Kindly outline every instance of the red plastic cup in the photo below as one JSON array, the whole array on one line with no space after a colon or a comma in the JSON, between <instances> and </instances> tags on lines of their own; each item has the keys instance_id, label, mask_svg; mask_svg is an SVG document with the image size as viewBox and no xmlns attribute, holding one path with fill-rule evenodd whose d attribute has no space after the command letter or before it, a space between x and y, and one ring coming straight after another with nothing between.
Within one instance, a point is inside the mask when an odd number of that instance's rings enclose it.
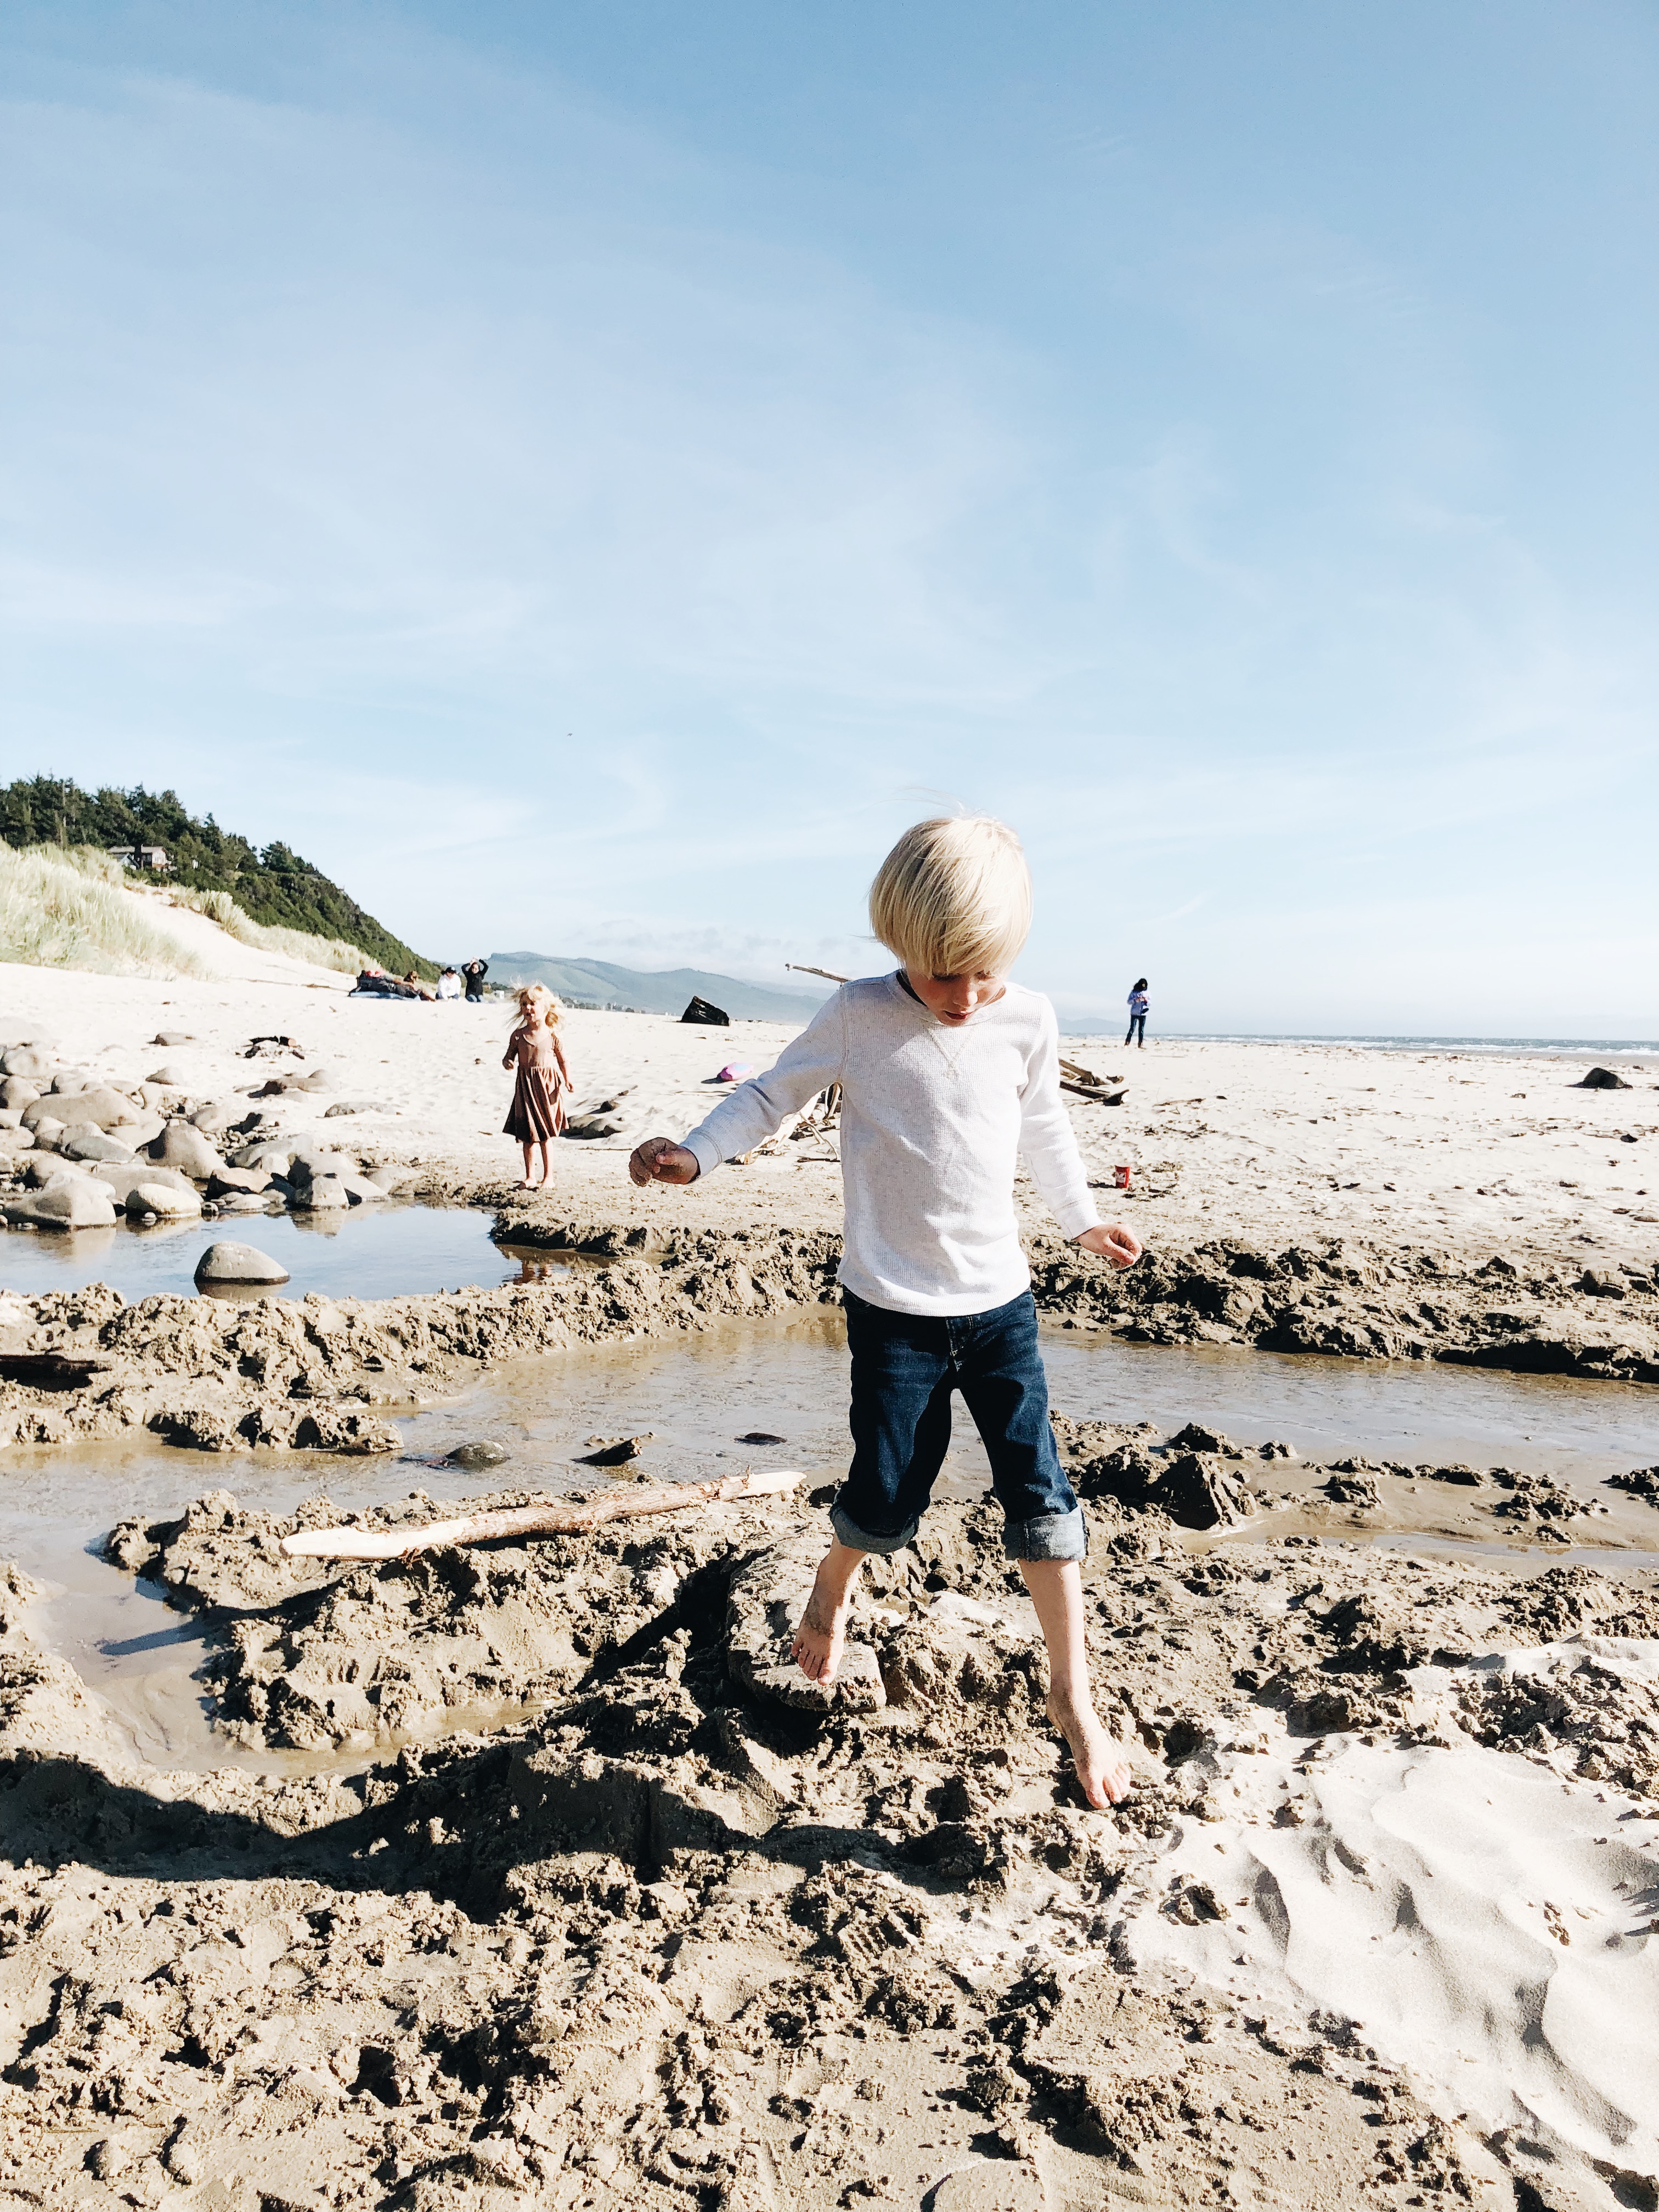
<instances>
[{"instance_id":1,"label":"red plastic cup","mask_svg":"<svg viewBox=\"0 0 1659 2212\"><path fill-rule=\"evenodd\" d=\"M1128 1164L1119 1164L1114 1168L1114 1182L1115 1187L1121 1189L1127 1190L1130 1188L1132 1170Z\"/></svg>"}]
</instances>

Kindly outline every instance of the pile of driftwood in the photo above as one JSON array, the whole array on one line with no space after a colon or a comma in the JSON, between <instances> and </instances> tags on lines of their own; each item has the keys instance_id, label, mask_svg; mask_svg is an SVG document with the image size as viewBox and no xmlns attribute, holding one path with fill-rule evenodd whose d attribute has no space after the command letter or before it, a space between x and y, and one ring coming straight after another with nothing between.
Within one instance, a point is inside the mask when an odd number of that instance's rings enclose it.
<instances>
[{"instance_id":1,"label":"pile of driftwood","mask_svg":"<svg viewBox=\"0 0 1659 2212\"><path fill-rule=\"evenodd\" d=\"M1084 1066L1062 1059L1060 1063L1061 1073L1060 1089L1107 1105L1121 1105L1128 1086L1126 1080L1115 1077L1103 1079L1097 1077Z\"/></svg>"}]
</instances>

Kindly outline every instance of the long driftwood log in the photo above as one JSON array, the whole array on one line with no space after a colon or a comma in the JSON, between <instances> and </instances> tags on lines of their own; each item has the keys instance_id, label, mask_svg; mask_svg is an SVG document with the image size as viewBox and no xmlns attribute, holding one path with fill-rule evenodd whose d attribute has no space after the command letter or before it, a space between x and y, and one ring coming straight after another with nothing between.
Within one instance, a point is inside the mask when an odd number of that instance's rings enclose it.
<instances>
[{"instance_id":1,"label":"long driftwood log","mask_svg":"<svg viewBox=\"0 0 1659 2212\"><path fill-rule=\"evenodd\" d=\"M621 1490L584 1503L568 1502L495 1510L410 1528L377 1529L351 1526L298 1531L281 1539L282 1549L290 1555L372 1559L403 1558L432 1548L473 1544L514 1535L590 1533L612 1520L690 1510L709 1504L791 1491L805 1479L802 1470L737 1474L706 1482Z\"/></svg>"}]
</instances>

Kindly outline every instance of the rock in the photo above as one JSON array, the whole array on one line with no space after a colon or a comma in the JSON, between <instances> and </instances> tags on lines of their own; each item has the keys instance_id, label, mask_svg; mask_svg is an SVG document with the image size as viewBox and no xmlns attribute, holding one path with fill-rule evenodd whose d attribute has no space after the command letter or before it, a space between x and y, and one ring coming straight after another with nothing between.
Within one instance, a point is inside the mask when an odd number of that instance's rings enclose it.
<instances>
[{"instance_id":1,"label":"rock","mask_svg":"<svg viewBox=\"0 0 1659 2212\"><path fill-rule=\"evenodd\" d=\"M355 1174L347 1174L339 1178L353 1204L384 1202L386 1194L380 1186L368 1179Z\"/></svg>"},{"instance_id":2,"label":"rock","mask_svg":"<svg viewBox=\"0 0 1659 2212\"><path fill-rule=\"evenodd\" d=\"M613 1136L620 1133L623 1124L618 1120L603 1114L574 1115L568 1121L562 1133L564 1138L575 1140L589 1140Z\"/></svg>"},{"instance_id":3,"label":"rock","mask_svg":"<svg viewBox=\"0 0 1659 2212\"><path fill-rule=\"evenodd\" d=\"M231 1155L232 1164L240 1169L264 1169L273 1174L287 1174L295 1158L296 1149L293 1145L268 1138L243 1146Z\"/></svg>"},{"instance_id":4,"label":"rock","mask_svg":"<svg viewBox=\"0 0 1659 2212\"><path fill-rule=\"evenodd\" d=\"M144 1079L146 1085L180 1090L188 1090L191 1079L188 1072L169 1063Z\"/></svg>"},{"instance_id":5,"label":"rock","mask_svg":"<svg viewBox=\"0 0 1659 2212\"><path fill-rule=\"evenodd\" d=\"M287 1171L290 1180L301 1186L318 1176L336 1176L357 1174L357 1163L351 1156L332 1150L307 1147L292 1150Z\"/></svg>"},{"instance_id":6,"label":"rock","mask_svg":"<svg viewBox=\"0 0 1659 2212\"><path fill-rule=\"evenodd\" d=\"M216 1200L234 1194L252 1194L269 1190L272 1179L270 1170L264 1168L243 1168L222 1165L209 1180L209 1195Z\"/></svg>"},{"instance_id":7,"label":"rock","mask_svg":"<svg viewBox=\"0 0 1659 2212\"><path fill-rule=\"evenodd\" d=\"M78 1069L60 1069L54 1074L50 1087L52 1095L65 1096L88 1091L94 1086L96 1079L86 1071Z\"/></svg>"},{"instance_id":8,"label":"rock","mask_svg":"<svg viewBox=\"0 0 1659 2212\"><path fill-rule=\"evenodd\" d=\"M182 1113L188 1101L188 1093L180 1088L145 1083L139 1086L139 1100L145 1111L171 1116Z\"/></svg>"},{"instance_id":9,"label":"rock","mask_svg":"<svg viewBox=\"0 0 1659 2212\"><path fill-rule=\"evenodd\" d=\"M21 1109L38 1100L40 1095L39 1086L22 1077L8 1077L0 1080L0 1104L9 1109Z\"/></svg>"},{"instance_id":10,"label":"rock","mask_svg":"<svg viewBox=\"0 0 1659 2212\"><path fill-rule=\"evenodd\" d=\"M165 1185L186 1196L194 1196L194 1187L178 1171L153 1164L146 1161L136 1161L130 1164L95 1163L91 1169L94 1177L110 1191L114 1203L125 1208L129 1193L139 1184Z\"/></svg>"},{"instance_id":11,"label":"rock","mask_svg":"<svg viewBox=\"0 0 1659 2212\"><path fill-rule=\"evenodd\" d=\"M483 1470L501 1464L511 1456L506 1447L489 1440L477 1440L458 1446L445 1455L448 1462L469 1471Z\"/></svg>"},{"instance_id":12,"label":"rock","mask_svg":"<svg viewBox=\"0 0 1659 2212\"><path fill-rule=\"evenodd\" d=\"M73 1159L117 1164L130 1164L135 1156L130 1150L92 1125L75 1124L67 1128L59 1146L60 1152Z\"/></svg>"},{"instance_id":13,"label":"rock","mask_svg":"<svg viewBox=\"0 0 1659 2212\"><path fill-rule=\"evenodd\" d=\"M730 1017L728 1013L696 995L693 994L680 1018L681 1024L709 1026L730 1026Z\"/></svg>"},{"instance_id":14,"label":"rock","mask_svg":"<svg viewBox=\"0 0 1659 2212\"><path fill-rule=\"evenodd\" d=\"M268 1194L228 1194L217 1201L217 1210L225 1216L257 1213L268 1214L277 1209L280 1202L274 1190Z\"/></svg>"},{"instance_id":15,"label":"rock","mask_svg":"<svg viewBox=\"0 0 1659 2212\"><path fill-rule=\"evenodd\" d=\"M1631 1084L1614 1072L1604 1067L1597 1066L1590 1069L1576 1087L1601 1090L1628 1090L1632 1087Z\"/></svg>"},{"instance_id":16,"label":"rock","mask_svg":"<svg viewBox=\"0 0 1659 2212\"><path fill-rule=\"evenodd\" d=\"M4 1206L7 1220L29 1222L44 1228L67 1230L113 1225L116 1218L115 1206L108 1191L94 1178L70 1173L54 1180L38 1193L9 1200Z\"/></svg>"},{"instance_id":17,"label":"rock","mask_svg":"<svg viewBox=\"0 0 1659 2212\"><path fill-rule=\"evenodd\" d=\"M160 1218L184 1218L199 1215L202 1203L193 1190L180 1189L171 1184L151 1181L141 1181L130 1187L125 1200L125 1209L130 1216L154 1215Z\"/></svg>"},{"instance_id":18,"label":"rock","mask_svg":"<svg viewBox=\"0 0 1659 2212\"><path fill-rule=\"evenodd\" d=\"M276 1260L252 1245L229 1241L214 1243L202 1254L193 1277L198 1287L207 1284L279 1284L290 1280L289 1273Z\"/></svg>"},{"instance_id":19,"label":"rock","mask_svg":"<svg viewBox=\"0 0 1659 2212\"><path fill-rule=\"evenodd\" d=\"M386 1164L367 1170L364 1179L374 1183L385 1194L392 1194L412 1187L419 1182L419 1170Z\"/></svg>"},{"instance_id":20,"label":"rock","mask_svg":"<svg viewBox=\"0 0 1659 2212\"><path fill-rule=\"evenodd\" d=\"M176 1168L197 1180L205 1180L214 1176L223 1164L218 1152L204 1136L185 1121L170 1121L160 1136L146 1148L149 1157L156 1162Z\"/></svg>"},{"instance_id":21,"label":"rock","mask_svg":"<svg viewBox=\"0 0 1659 2212\"><path fill-rule=\"evenodd\" d=\"M331 1087L331 1077L326 1069L319 1066L311 1070L295 1086L313 1093L325 1091Z\"/></svg>"},{"instance_id":22,"label":"rock","mask_svg":"<svg viewBox=\"0 0 1659 2212\"><path fill-rule=\"evenodd\" d=\"M186 1033L174 1032L159 1032L150 1042L153 1046L166 1048L174 1048L190 1043L195 1041L192 1036Z\"/></svg>"},{"instance_id":23,"label":"rock","mask_svg":"<svg viewBox=\"0 0 1659 2212\"><path fill-rule=\"evenodd\" d=\"M1627 1285L1622 1275L1610 1271L1586 1268L1581 1275L1580 1287L1588 1295L1619 1300L1626 1298L1628 1294Z\"/></svg>"},{"instance_id":24,"label":"rock","mask_svg":"<svg viewBox=\"0 0 1659 2212\"><path fill-rule=\"evenodd\" d=\"M37 1084L50 1081L55 1068L55 1055L34 1044L19 1044L8 1048L0 1057L0 1073L9 1077L19 1077Z\"/></svg>"},{"instance_id":25,"label":"rock","mask_svg":"<svg viewBox=\"0 0 1659 2212\"><path fill-rule=\"evenodd\" d=\"M198 1109L188 1116L192 1126L205 1133L220 1135L240 1118L240 1101L214 1101Z\"/></svg>"},{"instance_id":26,"label":"rock","mask_svg":"<svg viewBox=\"0 0 1659 2212\"><path fill-rule=\"evenodd\" d=\"M106 1132L138 1122L143 1110L137 1101L108 1085L96 1085L72 1094L54 1093L67 1102L58 1109L63 1118L76 1123L90 1123Z\"/></svg>"},{"instance_id":27,"label":"rock","mask_svg":"<svg viewBox=\"0 0 1659 2212\"><path fill-rule=\"evenodd\" d=\"M65 1131L65 1124L51 1115L42 1115L30 1125L26 1119L25 1126L33 1126L35 1146L41 1149L55 1151Z\"/></svg>"},{"instance_id":28,"label":"rock","mask_svg":"<svg viewBox=\"0 0 1659 2212\"><path fill-rule=\"evenodd\" d=\"M342 1176L335 1175L316 1175L297 1189L294 1203L297 1207L309 1211L343 1210L349 1206L351 1200Z\"/></svg>"},{"instance_id":29,"label":"rock","mask_svg":"<svg viewBox=\"0 0 1659 2212\"><path fill-rule=\"evenodd\" d=\"M33 1130L19 1127L0 1129L0 1158L11 1158L21 1155L31 1150L37 1142Z\"/></svg>"},{"instance_id":30,"label":"rock","mask_svg":"<svg viewBox=\"0 0 1659 2212\"><path fill-rule=\"evenodd\" d=\"M25 1105L21 1112L21 1127L33 1130L43 1121L55 1122L59 1127L63 1126L57 1107L57 1101L39 1097Z\"/></svg>"},{"instance_id":31,"label":"rock","mask_svg":"<svg viewBox=\"0 0 1659 2212\"><path fill-rule=\"evenodd\" d=\"M381 1113L387 1110L375 1102L367 1101L340 1101L325 1109L324 1118L336 1118L368 1113Z\"/></svg>"}]
</instances>

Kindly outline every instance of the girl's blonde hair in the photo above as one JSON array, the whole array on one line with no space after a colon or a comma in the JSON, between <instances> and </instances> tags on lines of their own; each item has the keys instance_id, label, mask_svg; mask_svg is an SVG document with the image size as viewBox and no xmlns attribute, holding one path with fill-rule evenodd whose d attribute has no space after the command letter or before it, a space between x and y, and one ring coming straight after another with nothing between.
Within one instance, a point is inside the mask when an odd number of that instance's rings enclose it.
<instances>
[{"instance_id":1,"label":"girl's blonde hair","mask_svg":"<svg viewBox=\"0 0 1659 2212\"><path fill-rule=\"evenodd\" d=\"M881 865L870 890L869 910L872 931L907 969L935 976L1006 972L1028 939L1031 921L1031 884L1022 848L1014 832L1000 821L981 815L924 820L906 831Z\"/></svg>"},{"instance_id":2,"label":"girl's blonde hair","mask_svg":"<svg viewBox=\"0 0 1659 2212\"><path fill-rule=\"evenodd\" d=\"M533 1026L543 1022L550 1029L556 1029L559 1024L563 1009L561 1002L544 985L537 984L520 988L516 994L520 1019L524 1025Z\"/></svg>"}]
</instances>

